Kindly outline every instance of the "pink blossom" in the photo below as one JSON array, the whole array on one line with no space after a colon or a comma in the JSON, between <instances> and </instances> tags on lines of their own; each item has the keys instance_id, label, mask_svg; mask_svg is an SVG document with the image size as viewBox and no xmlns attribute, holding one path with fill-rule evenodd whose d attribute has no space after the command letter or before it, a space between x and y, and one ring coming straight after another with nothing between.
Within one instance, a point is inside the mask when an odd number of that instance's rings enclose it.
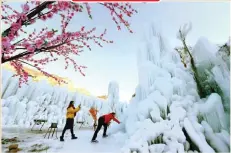
<instances>
[{"instance_id":1,"label":"pink blossom","mask_svg":"<svg viewBox=\"0 0 231 153\"><path fill-rule=\"evenodd\" d=\"M13 33L9 33L8 36L11 41L14 39L15 35Z\"/></svg>"},{"instance_id":2,"label":"pink blossom","mask_svg":"<svg viewBox=\"0 0 231 153\"><path fill-rule=\"evenodd\" d=\"M80 36L80 32L75 32L74 35L75 37L79 37Z\"/></svg>"},{"instance_id":3,"label":"pink blossom","mask_svg":"<svg viewBox=\"0 0 231 153\"><path fill-rule=\"evenodd\" d=\"M40 1L36 1L36 5L40 5L41 2Z\"/></svg>"},{"instance_id":4,"label":"pink blossom","mask_svg":"<svg viewBox=\"0 0 231 153\"><path fill-rule=\"evenodd\" d=\"M65 2L64 0L63 5L65 8L69 7L69 2Z\"/></svg>"},{"instance_id":5,"label":"pink blossom","mask_svg":"<svg viewBox=\"0 0 231 153\"><path fill-rule=\"evenodd\" d=\"M47 16L46 15L42 15L41 18L44 22L47 18Z\"/></svg>"},{"instance_id":6,"label":"pink blossom","mask_svg":"<svg viewBox=\"0 0 231 153\"><path fill-rule=\"evenodd\" d=\"M83 26L81 29L81 31L84 31L85 27Z\"/></svg>"},{"instance_id":7,"label":"pink blossom","mask_svg":"<svg viewBox=\"0 0 231 153\"><path fill-rule=\"evenodd\" d=\"M28 4L23 4L25 5L21 5L23 12L27 12L31 9L30 8Z\"/></svg>"},{"instance_id":8,"label":"pink blossom","mask_svg":"<svg viewBox=\"0 0 231 153\"><path fill-rule=\"evenodd\" d=\"M11 45L11 49L14 50L15 48L15 46L13 45Z\"/></svg>"},{"instance_id":9,"label":"pink blossom","mask_svg":"<svg viewBox=\"0 0 231 153\"><path fill-rule=\"evenodd\" d=\"M62 36L58 35L60 36L57 36L57 40L62 40Z\"/></svg>"},{"instance_id":10,"label":"pink blossom","mask_svg":"<svg viewBox=\"0 0 231 153\"><path fill-rule=\"evenodd\" d=\"M35 21L36 20L32 19L30 21L31 24L35 23Z\"/></svg>"},{"instance_id":11,"label":"pink blossom","mask_svg":"<svg viewBox=\"0 0 231 153\"><path fill-rule=\"evenodd\" d=\"M27 51L30 52L34 52L35 50L35 48L31 45L27 47Z\"/></svg>"},{"instance_id":12,"label":"pink blossom","mask_svg":"<svg viewBox=\"0 0 231 153\"><path fill-rule=\"evenodd\" d=\"M61 1L63 2L58 2L58 5L61 10L64 10L68 8L69 6L69 2Z\"/></svg>"},{"instance_id":13,"label":"pink blossom","mask_svg":"<svg viewBox=\"0 0 231 153\"><path fill-rule=\"evenodd\" d=\"M21 28L21 24L17 23L12 23L11 27L12 29L12 30L16 31L20 29Z\"/></svg>"},{"instance_id":14,"label":"pink blossom","mask_svg":"<svg viewBox=\"0 0 231 153\"><path fill-rule=\"evenodd\" d=\"M42 46L44 41L42 39L38 39L37 41L36 39L36 46L37 48L41 48L41 46Z\"/></svg>"},{"instance_id":15,"label":"pink blossom","mask_svg":"<svg viewBox=\"0 0 231 153\"><path fill-rule=\"evenodd\" d=\"M47 14L47 16L48 18L52 18L53 17L53 13L51 13Z\"/></svg>"},{"instance_id":16,"label":"pink blossom","mask_svg":"<svg viewBox=\"0 0 231 153\"><path fill-rule=\"evenodd\" d=\"M23 42L22 46L26 48L28 48L30 45L30 43L28 42Z\"/></svg>"},{"instance_id":17,"label":"pink blossom","mask_svg":"<svg viewBox=\"0 0 231 153\"><path fill-rule=\"evenodd\" d=\"M49 4L47 7L50 9L52 9L52 4Z\"/></svg>"},{"instance_id":18,"label":"pink blossom","mask_svg":"<svg viewBox=\"0 0 231 153\"><path fill-rule=\"evenodd\" d=\"M20 17L21 17L22 21L24 21L28 19L26 14L24 13L22 13Z\"/></svg>"},{"instance_id":19,"label":"pink blossom","mask_svg":"<svg viewBox=\"0 0 231 153\"><path fill-rule=\"evenodd\" d=\"M53 13L57 13L58 11L57 7L54 7L52 10Z\"/></svg>"},{"instance_id":20,"label":"pink blossom","mask_svg":"<svg viewBox=\"0 0 231 153\"><path fill-rule=\"evenodd\" d=\"M53 31L49 31L48 33L47 31L47 37L49 38L53 37L54 33Z\"/></svg>"},{"instance_id":21,"label":"pink blossom","mask_svg":"<svg viewBox=\"0 0 231 153\"><path fill-rule=\"evenodd\" d=\"M2 44L4 48L9 48L10 46L10 39L7 37L2 37Z\"/></svg>"},{"instance_id":22,"label":"pink blossom","mask_svg":"<svg viewBox=\"0 0 231 153\"><path fill-rule=\"evenodd\" d=\"M62 9L64 8L63 3L64 2L58 1L58 6L61 10Z\"/></svg>"}]
</instances>

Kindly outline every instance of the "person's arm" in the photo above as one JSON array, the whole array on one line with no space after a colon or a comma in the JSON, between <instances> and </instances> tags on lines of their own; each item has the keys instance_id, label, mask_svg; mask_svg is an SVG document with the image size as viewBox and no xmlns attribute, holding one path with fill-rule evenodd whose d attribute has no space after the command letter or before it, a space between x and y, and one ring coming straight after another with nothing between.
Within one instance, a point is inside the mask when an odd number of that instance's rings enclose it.
<instances>
[{"instance_id":1,"label":"person's arm","mask_svg":"<svg viewBox=\"0 0 231 153\"><path fill-rule=\"evenodd\" d=\"M81 107L79 105L78 107L74 109L74 111L75 113L79 111Z\"/></svg>"},{"instance_id":2,"label":"person's arm","mask_svg":"<svg viewBox=\"0 0 231 153\"><path fill-rule=\"evenodd\" d=\"M80 109L79 105L77 108L73 109L72 107L68 108L67 113L75 113L79 111Z\"/></svg>"},{"instance_id":3,"label":"person's arm","mask_svg":"<svg viewBox=\"0 0 231 153\"><path fill-rule=\"evenodd\" d=\"M114 117L113 116L113 120L119 124L120 124L120 121Z\"/></svg>"}]
</instances>

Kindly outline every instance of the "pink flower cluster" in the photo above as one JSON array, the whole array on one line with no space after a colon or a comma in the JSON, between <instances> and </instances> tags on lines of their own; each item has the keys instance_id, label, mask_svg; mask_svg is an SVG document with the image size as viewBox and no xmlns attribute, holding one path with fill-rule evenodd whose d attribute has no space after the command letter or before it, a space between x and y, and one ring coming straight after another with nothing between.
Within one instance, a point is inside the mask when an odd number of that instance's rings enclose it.
<instances>
[{"instance_id":1,"label":"pink flower cluster","mask_svg":"<svg viewBox=\"0 0 231 153\"><path fill-rule=\"evenodd\" d=\"M94 34L97 28L93 28L87 31L84 26L80 29L73 32L68 32L67 29L68 25L75 15L78 13L84 12L83 5L85 5L87 13L91 19L92 17L91 6L87 3L81 3L81 4L64 1L56 1L52 2L48 1L41 2L37 1L31 1L21 5L22 9L20 13L7 4L3 3L2 6L3 13L1 17L5 24L9 24L9 28L2 32L2 56L3 62L9 62L13 66L17 73L16 75L19 76L20 85L27 82L29 75L24 69L24 65L32 66L41 72L46 76L54 79L60 83L65 82L52 75L42 70L42 67L51 62L57 61L60 57L64 57L66 65L65 70L71 65L84 76L83 70L87 67L78 64L73 58L73 55L78 55L86 48L91 49L90 41L102 47L102 43L113 43L113 41L109 41L104 38L106 34L106 30L101 34L97 36ZM130 17L136 12L129 3L99 3L111 11L112 19L116 24L119 31L122 23L131 33L130 25L124 17ZM60 29L42 28L40 32L35 29L32 33L27 33L26 27L37 23L36 20L51 20L56 15L60 15L61 17ZM40 53L46 53L47 57L41 57L41 59L35 58L33 56ZM19 39L22 33L28 35L23 38ZM41 9L45 2L46 3L45 8ZM9 15L9 9L13 13Z\"/></svg>"},{"instance_id":2,"label":"pink flower cluster","mask_svg":"<svg viewBox=\"0 0 231 153\"><path fill-rule=\"evenodd\" d=\"M23 13L27 13L30 9L29 5L27 3L22 5L21 5Z\"/></svg>"}]
</instances>

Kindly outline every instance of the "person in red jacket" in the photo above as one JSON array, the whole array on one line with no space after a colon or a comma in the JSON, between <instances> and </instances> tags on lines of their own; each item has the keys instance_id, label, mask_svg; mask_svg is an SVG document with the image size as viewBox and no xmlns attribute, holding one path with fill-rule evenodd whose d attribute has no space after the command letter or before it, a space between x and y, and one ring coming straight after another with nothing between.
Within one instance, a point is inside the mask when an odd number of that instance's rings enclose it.
<instances>
[{"instance_id":1,"label":"person in red jacket","mask_svg":"<svg viewBox=\"0 0 231 153\"><path fill-rule=\"evenodd\" d=\"M106 131L107 133L107 128L111 120L113 120L119 124L120 124L120 121L119 120L115 118L115 113L113 112L102 116L98 119L98 124L97 128L94 133L93 137L91 141L94 142L98 142L96 139L97 135L100 130L103 125L104 127L103 137L107 137Z\"/></svg>"}]
</instances>

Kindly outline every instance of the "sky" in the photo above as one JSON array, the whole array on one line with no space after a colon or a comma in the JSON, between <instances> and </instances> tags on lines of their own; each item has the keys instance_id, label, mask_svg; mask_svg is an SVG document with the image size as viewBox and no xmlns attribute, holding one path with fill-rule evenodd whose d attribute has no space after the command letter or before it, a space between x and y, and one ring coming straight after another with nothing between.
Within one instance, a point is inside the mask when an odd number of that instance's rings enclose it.
<instances>
[{"instance_id":1,"label":"sky","mask_svg":"<svg viewBox=\"0 0 231 153\"><path fill-rule=\"evenodd\" d=\"M73 81L75 86L79 88L84 88L91 92L92 94L97 96L102 95L107 95L109 81L117 81L119 85L120 100L124 101L128 101L134 93L138 82L137 55L138 46L143 36L145 30L144 25L149 25L152 23L159 24L164 35L168 40L172 47L180 45L180 41L176 37L176 33L183 24L190 22L192 23L192 29L187 38L187 43L193 46L200 37L207 37L212 42L218 44L226 43L230 34L230 6L228 2L163 2L159 3L149 3L145 4L141 3L134 3L133 7L137 9L138 13L128 20L131 24L131 28L135 33L131 34L124 28L120 31L118 31L115 24L112 20L108 10L97 4L91 4L92 8L93 20L89 19L86 13L84 14L78 14L70 23L68 27L69 31L77 31L82 26L89 28L96 27L99 32L103 31L106 28L108 32L106 36L106 39L115 41L113 44L104 44L103 48L92 45L92 51L86 50L79 57L75 57L77 63L89 67L84 71L86 75L85 78L80 74L70 67L64 72L64 64L62 60L49 64L44 67L46 71L63 77L67 77ZM56 25L60 25L60 19L58 18L45 23L42 21L37 23L35 28L47 26L50 28L60 28ZM14 4L15 8L19 6L18 4Z\"/></svg>"}]
</instances>

